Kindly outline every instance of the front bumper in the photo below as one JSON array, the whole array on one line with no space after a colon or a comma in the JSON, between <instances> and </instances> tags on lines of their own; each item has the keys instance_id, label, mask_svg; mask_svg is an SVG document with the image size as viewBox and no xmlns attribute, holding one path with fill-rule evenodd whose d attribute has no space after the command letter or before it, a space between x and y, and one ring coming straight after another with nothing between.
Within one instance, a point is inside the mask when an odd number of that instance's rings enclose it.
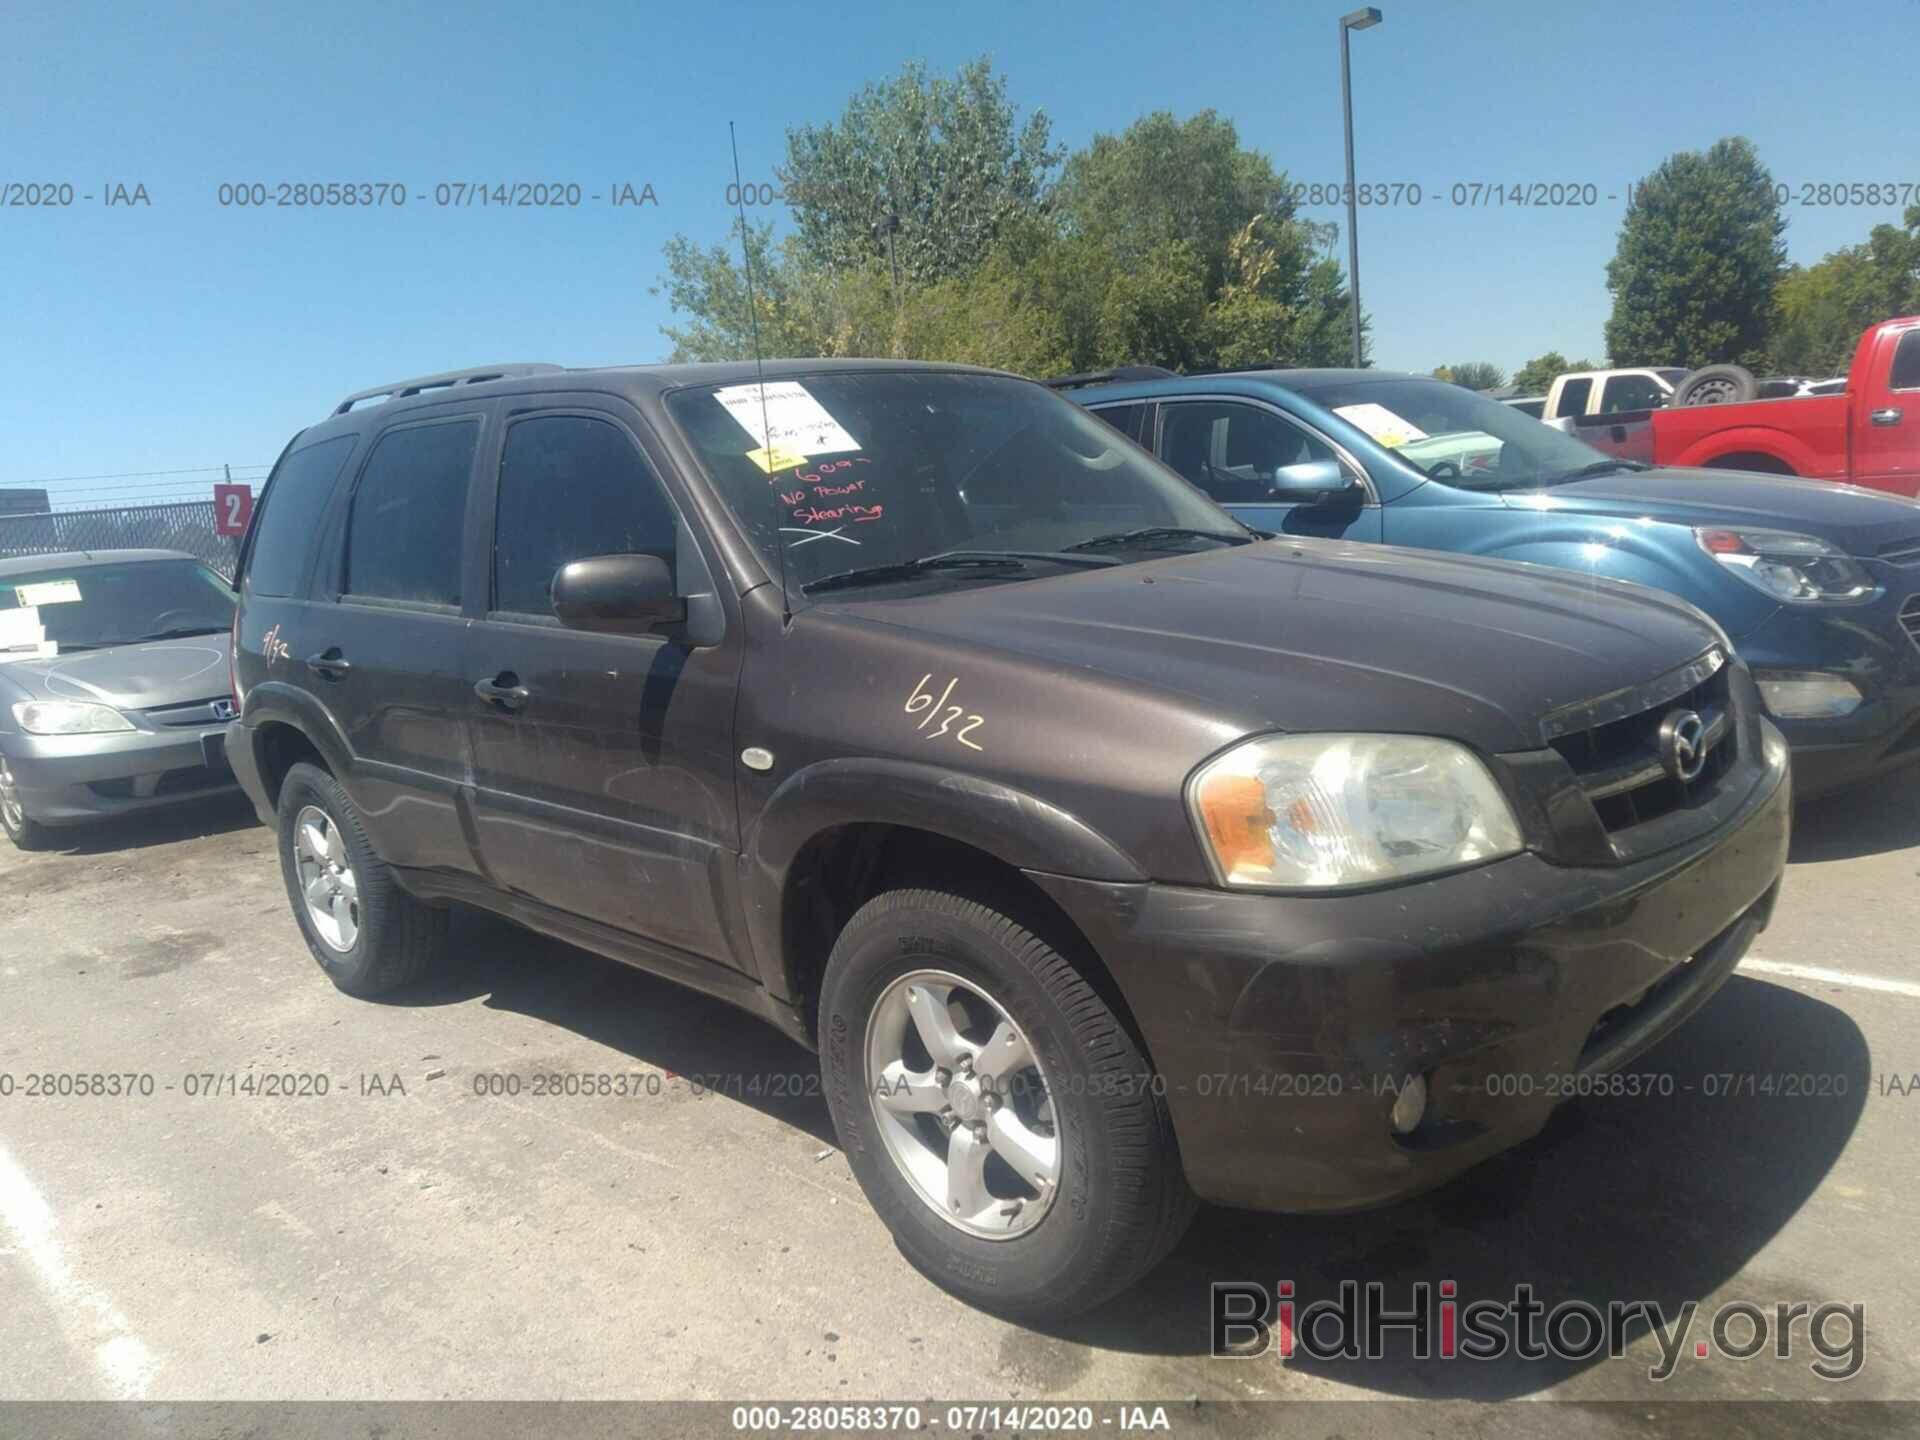
<instances>
[{"instance_id":1,"label":"front bumper","mask_svg":"<svg viewBox=\"0 0 1920 1440\"><path fill-rule=\"evenodd\" d=\"M1769 919L1787 851L1793 798L1785 762L1771 763L1735 817L1697 842L1618 868L1559 867L1530 854L1441 878L1357 895L1300 898L1032 876L1064 907L1108 964L1139 1026L1165 1089L1189 1183L1208 1201L1268 1210L1343 1210L1377 1204L1432 1186L1538 1132L1559 1100L1633 1059L1706 1002ZM1401 1085L1416 1074L1428 1081L1427 1115L1410 1135L1395 1136L1388 1119Z\"/></svg>"},{"instance_id":2,"label":"front bumper","mask_svg":"<svg viewBox=\"0 0 1920 1440\"><path fill-rule=\"evenodd\" d=\"M39 736L16 732L0 734L0 751L5 754L28 818L47 825L72 824L188 802L234 789L234 777L225 757L225 725L93 735Z\"/></svg>"},{"instance_id":3,"label":"front bumper","mask_svg":"<svg viewBox=\"0 0 1920 1440\"><path fill-rule=\"evenodd\" d=\"M1862 703L1847 717L1813 719L1772 718L1792 747L1795 792L1804 799L1920 762L1920 648L1899 625L1899 611L1912 600L1906 591L1912 577L1895 578L1895 567L1876 566L1888 591L1882 599L1866 607L1826 610L1783 606L1768 621L1737 641L1739 653L1753 671L1791 671L1827 674L1848 680L1863 694Z\"/></svg>"}]
</instances>

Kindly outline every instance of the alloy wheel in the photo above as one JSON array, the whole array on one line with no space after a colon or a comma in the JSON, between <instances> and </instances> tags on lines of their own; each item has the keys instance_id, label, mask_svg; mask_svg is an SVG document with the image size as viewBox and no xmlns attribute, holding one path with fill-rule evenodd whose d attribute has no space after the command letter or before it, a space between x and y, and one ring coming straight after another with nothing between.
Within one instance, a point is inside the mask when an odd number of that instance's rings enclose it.
<instances>
[{"instance_id":1,"label":"alloy wheel","mask_svg":"<svg viewBox=\"0 0 1920 1440\"><path fill-rule=\"evenodd\" d=\"M344 954L351 951L360 933L360 907L358 887L338 824L323 810L310 804L299 811L294 822L294 846L297 875L311 926L329 948Z\"/></svg>"},{"instance_id":2,"label":"alloy wheel","mask_svg":"<svg viewBox=\"0 0 1920 1440\"><path fill-rule=\"evenodd\" d=\"M18 787L10 767L4 758L0 758L0 816L7 829L16 833L23 829L25 822L24 808L18 792Z\"/></svg>"},{"instance_id":3,"label":"alloy wheel","mask_svg":"<svg viewBox=\"0 0 1920 1440\"><path fill-rule=\"evenodd\" d=\"M892 981L870 1013L866 1041L871 1108L888 1155L922 1201L954 1228L985 1239L1007 1239L1029 1232L1045 1218L1058 1191L1062 1149L1056 1110L1044 1071L1028 1039L1003 1006L976 983L944 971L919 970Z\"/></svg>"}]
</instances>

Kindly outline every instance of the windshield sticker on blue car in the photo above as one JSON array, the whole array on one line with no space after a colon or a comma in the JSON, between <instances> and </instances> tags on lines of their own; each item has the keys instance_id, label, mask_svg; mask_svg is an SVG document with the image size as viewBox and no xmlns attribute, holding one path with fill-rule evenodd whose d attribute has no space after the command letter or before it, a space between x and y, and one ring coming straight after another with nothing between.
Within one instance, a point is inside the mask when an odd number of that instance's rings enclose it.
<instances>
[{"instance_id":1,"label":"windshield sticker on blue car","mask_svg":"<svg viewBox=\"0 0 1920 1440\"><path fill-rule=\"evenodd\" d=\"M1381 405L1374 403L1362 403L1336 407L1334 411L1386 447L1395 448L1413 441L1428 438L1428 433Z\"/></svg>"}]
</instances>

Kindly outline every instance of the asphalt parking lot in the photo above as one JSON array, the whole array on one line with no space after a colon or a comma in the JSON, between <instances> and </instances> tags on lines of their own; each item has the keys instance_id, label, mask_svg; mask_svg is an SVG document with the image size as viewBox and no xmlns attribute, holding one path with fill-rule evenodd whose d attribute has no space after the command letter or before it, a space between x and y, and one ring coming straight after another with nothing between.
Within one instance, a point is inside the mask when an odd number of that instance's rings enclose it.
<instances>
[{"instance_id":1,"label":"asphalt parking lot","mask_svg":"<svg viewBox=\"0 0 1920 1440\"><path fill-rule=\"evenodd\" d=\"M72 851L28 856L0 846L0 1073L12 1081L0 1104L0 1399L756 1398L1566 1399L1920 1398L1920 1147L1920 962L1920 782L1910 780L1803 808L1782 905L1749 961L1709 1007L1633 1069L1675 1077L1672 1095L1574 1101L1539 1139L1429 1196L1361 1216L1292 1219L1208 1210L1147 1285L1082 1320L1042 1333L964 1308L901 1261L837 1151L809 1056L748 1016L658 980L469 911L453 918L458 966L388 1004L336 994L310 962L290 917L270 838L238 799L77 838ZM1839 1383L1818 1378L1806 1343L1786 1358L1682 1355L1669 1380L1649 1380L1659 1347L1640 1333L1622 1360L1346 1361L1208 1356L1208 1281L1293 1282L1302 1300L1335 1294L1342 1280L1457 1282L1462 1299L1513 1293L1698 1302L1703 1315L1733 1300L1858 1303L1863 1318L1859 1373ZM29 1096L30 1076L151 1075L151 1094ZM602 1073L639 1077L625 1098L577 1093ZM257 1094L269 1083L323 1093Z\"/></svg>"}]
</instances>

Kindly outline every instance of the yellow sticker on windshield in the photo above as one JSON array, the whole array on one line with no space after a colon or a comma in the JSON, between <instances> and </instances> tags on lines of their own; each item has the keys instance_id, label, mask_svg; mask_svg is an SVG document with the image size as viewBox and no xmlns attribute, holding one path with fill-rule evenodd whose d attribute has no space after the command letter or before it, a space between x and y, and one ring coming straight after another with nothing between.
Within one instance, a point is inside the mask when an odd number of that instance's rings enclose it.
<instances>
[{"instance_id":1,"label":"yellow sticker on windshield","mask_svg":"<svg viewBox=\"0 0 1920 1440\"><path fill-rule=\"evenodd\" d=\"M21 584L14 587L20 605L24 607L36 607L55 604L80 602L83 596L76 581L71 578L46 582Z\"/></svg>"},{"instance_id":2,"label":"yellow sticker on windshield","mask_svg":"<svg viewBox=\"0 0 1920 1440\"><path fill-rule=\"evenodd\" d=\"M770 447L746 451L747 458L769 475L778 471L797 467L806 463L808 456L777 445Z\"/></svg>"}]
</instances>

